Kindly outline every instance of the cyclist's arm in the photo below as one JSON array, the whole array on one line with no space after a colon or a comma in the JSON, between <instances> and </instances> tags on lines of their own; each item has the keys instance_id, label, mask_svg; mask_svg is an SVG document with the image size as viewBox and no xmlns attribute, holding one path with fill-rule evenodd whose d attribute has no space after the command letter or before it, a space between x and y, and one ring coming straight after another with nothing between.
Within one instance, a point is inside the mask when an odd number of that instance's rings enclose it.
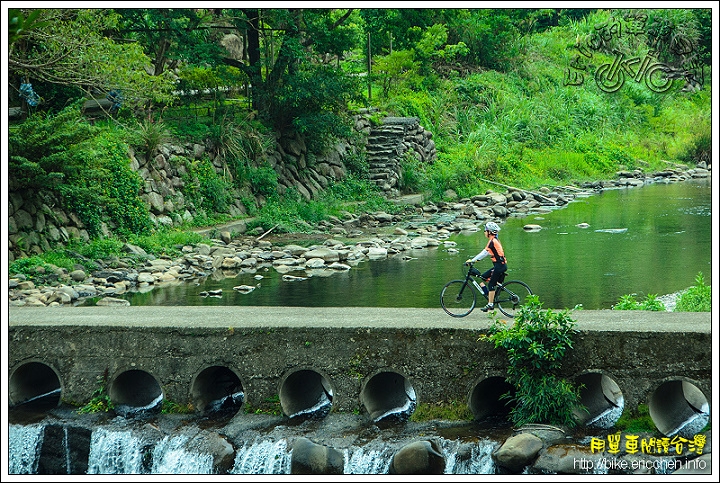
<instances>
[{"instance_id":1,"label":"cyclist's arm","mask_svg":"<svg viewBox=\"0 0 720 483\"><path fill-rule=\"evenodd\" d=\"M468 260L467 263L474 263L479 261L485 258L491 254L486 250L488 249L483 249L482 251L471 259Z\"/></svg>"}]
</instances>

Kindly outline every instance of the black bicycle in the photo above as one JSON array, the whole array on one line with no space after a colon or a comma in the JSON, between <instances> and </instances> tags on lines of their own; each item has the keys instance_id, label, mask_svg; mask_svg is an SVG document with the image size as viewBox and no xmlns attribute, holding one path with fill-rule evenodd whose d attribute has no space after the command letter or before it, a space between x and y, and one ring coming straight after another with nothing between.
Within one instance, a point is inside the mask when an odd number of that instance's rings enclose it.
<instances>
[{"instance_id":1,"label":"black bicycle","mask_svg":"<svg viewBox=\"0 0 720 483\"><path fill-rule=\"evenodd\" d=\"M464 280L452 280L443 287L440 297L442 308L447 314L453 317L464 317L471 313L476 305L478 292L487 299L487 295L483 292L476 278L481 276L481 272L474 268L472 262L468 267ZM525 302L528 296L533 294L530 288L525 282L518 280L504 281L506 273L503 273L495 291L494 306L507 316L513 318ZM490 279L484 279L486 283Z\"/></svg>"}]
</instances>

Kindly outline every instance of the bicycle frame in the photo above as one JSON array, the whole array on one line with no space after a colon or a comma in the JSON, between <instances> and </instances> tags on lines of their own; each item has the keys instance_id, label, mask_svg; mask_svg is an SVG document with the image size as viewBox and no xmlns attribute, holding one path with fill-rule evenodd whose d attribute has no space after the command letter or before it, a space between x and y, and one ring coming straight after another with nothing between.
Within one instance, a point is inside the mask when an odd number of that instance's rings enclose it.
<instances>
[{"instance_id":1,"label":"bicycle frame","mask_svg":"<svg viewBox=\"0 0 720 483\"><path fill-rule=\"evenodd\" d=\"M441 292L441 306L447 314L456 317L463 317L472 312L475 307L478 293L489 300L476 278L480 278L486 283L488 279L481 278L481 273L470 264L464 279L452 280L445 284ZM497 309L508 317L514 317L516 310L521 306L526 295L533 294L528 285L519 280L505 281L505 273L504 273L495 288L494 304ZM466 292L469 288L470 293Z\"/></svg>"}]
</instances>

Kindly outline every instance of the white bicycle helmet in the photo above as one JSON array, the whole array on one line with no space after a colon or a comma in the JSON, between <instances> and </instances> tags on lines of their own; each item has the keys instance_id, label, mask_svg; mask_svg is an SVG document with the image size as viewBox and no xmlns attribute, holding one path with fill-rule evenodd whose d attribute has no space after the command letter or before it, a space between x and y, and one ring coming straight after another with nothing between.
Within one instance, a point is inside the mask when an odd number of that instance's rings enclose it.
<instances>
[{"instance_id":1,"label":"white bicycle helmet","mask_svg":"<svg viewBox=\"0 0 720 483\"><path fill-rule=\"evenodd\" d=\"M500 231L500 227L494 222L490 221L492 222L488 222L485 226L485 231L488 231L494 234L496 234Z\"/></svg>"}]
</instances>

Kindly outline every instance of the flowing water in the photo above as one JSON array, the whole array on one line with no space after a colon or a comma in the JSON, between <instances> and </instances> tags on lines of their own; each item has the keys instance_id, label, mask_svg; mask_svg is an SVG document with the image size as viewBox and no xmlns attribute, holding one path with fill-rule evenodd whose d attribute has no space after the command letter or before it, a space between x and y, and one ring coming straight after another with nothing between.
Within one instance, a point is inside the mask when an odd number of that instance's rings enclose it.
<instances>
[{"instance_id":1,"label":"flowing water","mask_svg":"<svg viewBox=\"0 0 720 483\"><path fill-rule=\"evenodd\" d=\"M562 309L579 305L588 310L609 309L625 294L636 294L639 302L652 293L659 296L681 291L695 284L696 275L701 272L707 285L711 285L711 188L709 180L694 180L676 183L661 183L632 188L611 189L586 197L578 198L565 207L546 214L507 218L499 235L510 263L507 280L518 279L525 281L539 297L545 308ZM486 241L481 232L461 232L451 236L448 240L456 243L457 253L445 246L410 250L386 259L363 261L346 272L334 272L329 276L315 276L299 281L284 281L281 274L272 269L247 272L225 278L209 277L198 284L186 283L125 295L132 305L228 305L325 307L332 306L413 307L426 308L439 307L439 294L446 281L462 277L462 263L482 249ZM241 293L231 288L240 285L259 286L249 293ZM202 297L200 293L220 289L224 292L220 297ZM523 226L535 223L543 228L538 231L526 231ZM478 266L489 269L491 263L486 259ZM345 240L349 246L365 238ZM289 273L302 277L308 275L303 271Z\"/></svg>"},{"instance_id":2,"label":"flowing water","mask_svg":"<svg viewBox=\"0 0 720 483\"><path fill-rule=\"evenodd\" d=\"M173 434L154 441L137 428L131 430L125 422L111 422L92 429L87 474L101 475L140 474L214 474L213 456L194 447L192 439L199 431L196 426L176 429ZM227 474L282 475L291 474L292 450L292 431L282 425L262 435L252 431L236 448L233 463ZM491 454L499 445L499 438L467 436L474 431L465 429L466 435L433 436L445 457L445 474L494 474L496 470ZM343 475L387 475L394 455L405 444L423 438L417 437L405 439L390 432L390 436L379 433L375 436L338 449L344 458ZM30 424L9 424L9 475L36 475L43 441L43 421ZM69 450L66 446L67 468L71 467Z\"/></svg>"}]
</instances>

